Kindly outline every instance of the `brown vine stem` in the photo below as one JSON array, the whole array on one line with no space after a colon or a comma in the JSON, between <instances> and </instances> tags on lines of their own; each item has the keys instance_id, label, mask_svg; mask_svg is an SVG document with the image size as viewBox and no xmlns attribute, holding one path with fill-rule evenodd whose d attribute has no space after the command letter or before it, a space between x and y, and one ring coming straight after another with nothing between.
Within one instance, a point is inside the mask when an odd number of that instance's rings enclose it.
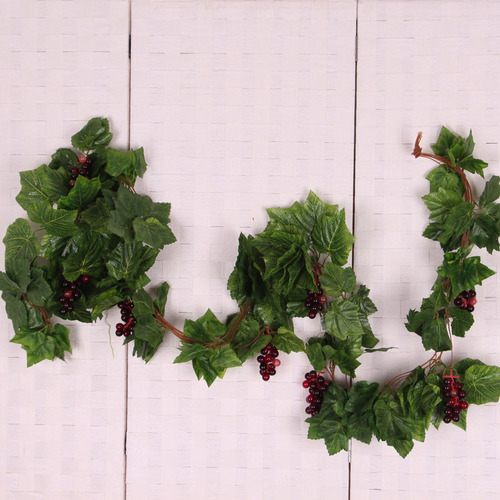
<instances>
[{"instance_id":1,"label":"brown vine stem","mask_svg":"<svg viewBox=\"0 0 500 500\"><path fill-rule=\"evenodd\" d=\"M252 306L249 302L245 302L242 307L240 312L231 322L226 333L221 337L215 341L211 342L201 342L186 336L184 332L176 327L166 320L159 311L155 309L154 315L160 325L172 333L183 342L194 344L201 344L208 348L214 348L221 347L228 344L233 340L237 330L243 320L250 310ZM262 332L253 340L255 341L260 336Z\"/></svg>"},{"instance_id":2,"label":"brown vine stem","mask_svg":"<svg viewBox=\"0 0 500 500\"><path fill-rule=\"evenodd\" d=\"M417 136L412 154L416 158L421 157L425 157L445 166L459 175L464 187L464 193L463 197L464 201L471 202L475 207L477 204L474 199L471 186L466 176L464 169L456 165L453 165L450 160L441 156L423 152L420 143L422 136L422 132L418 132ZM453 347L451 326L450 322L449 309L445 307L447 329L450 337L451 346L451 366L453 366ZM469 245L469 238L470 230L468 230L461 236L461 247L464 248ZM446 296L448 300L451 300L449 296L450 284L449 278L447 278L443 284L443 286L446 290Z\"/></svg>"},{"instance_id":3,"label":"brown vine stem","mask_svg":"<svg viewBox=\"0 0 500 500\"><path fill-rule=\"evenodd\" d=\"M41 313L45 324L47 326L51 325L50 317L46 310L42 307L32 303L31 300L30 302L24 293L22 295L22 299L35 309Z\"/></svg>"},{"instance_id":4,"label":"brown vine stem","mask_svg":"<svg viewBox=\"0 0 500 500\"><path fill-rule=\"evenodd\" d=\"M394 377L385 383L383 387L388 387L396 391L397 387L415 370L411 370L406 372L405 372ZM441 363L442 352L435 352L431 358L424 363L418 366L425 370L429 369Z\"/></svg>"},{"instance_id":5,"label":"brown vine stem","mask_svg":"<svg viewBox=\"0 0 500 500\"><path fill-rule=\"evenodd\" d=\"M126 177L122 175L119 175L118 178L122 183L126 185L129 190L133 193L136 194L136 192L134 186L130 180Z\"/></svg>"}]
</instances>

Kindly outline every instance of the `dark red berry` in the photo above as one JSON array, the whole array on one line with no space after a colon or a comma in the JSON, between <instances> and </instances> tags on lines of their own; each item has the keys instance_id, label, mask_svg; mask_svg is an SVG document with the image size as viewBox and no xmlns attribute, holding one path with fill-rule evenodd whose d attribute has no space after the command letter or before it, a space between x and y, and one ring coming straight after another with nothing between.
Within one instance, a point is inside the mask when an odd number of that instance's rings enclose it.
<instances>
[{"instance_id":1,"label":"dark red berry","mask_svg":"<svg viewBox=\"0 0 500 500\"><path fill-rule=\"evenodd\" d=\"M85 284L89 282L90 282L90 276L86 275L84 275L80 276L80 278L81 282Z\"/></svg>"}]
</instances>

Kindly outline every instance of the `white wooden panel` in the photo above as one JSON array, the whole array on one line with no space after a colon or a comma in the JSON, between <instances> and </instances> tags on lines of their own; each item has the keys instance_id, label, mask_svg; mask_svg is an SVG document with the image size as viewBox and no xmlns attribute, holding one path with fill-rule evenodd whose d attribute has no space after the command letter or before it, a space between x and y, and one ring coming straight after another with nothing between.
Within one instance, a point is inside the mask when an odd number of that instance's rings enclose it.
<instances>
[{"instance_id":1,"label":"white wooden panel","mask_svg":"<svg viewBox=\"0 0 500 500\"><path fill-rule=\"evenodd\" d=\"M425 361L428 357L418 337L404 329L405 316L410 308L419 308L422 298L428 295L442 257L438 244L421 237L429 213L419 197L428 192L428 183L423 176L435 166L431 161L410 157L417 133L423 130L422 146L428 150L443 125L463 135L473 130L476 143L475 155L490 163L485 176L499 173L499 147L500 75L497 70L499 59L500 4L496 2L472 1L429 2L425 1L402 2L361 0L359 10L359 56L356 203L356 264L358 274L372 290L379 310L373 323L385 346L396 346L399 350L365 357L360 377L382 382ZM500 494L498 468L500 412L496 404L470 407L466 434L452 425L430 430L425 443L418 443L405 461L383 443L367 445L355 443L353 451L353 499L407 499L436 497L449 499L498 498ZM500 364L500 346L497 332L500 326L499 281L495 275L478 288L478 305L474 314L476 323L465 338L454 340L455 359L466 357L479 358L490 364ZM485 263L498 271L498 257L480 253Z\"/></svg>"},{"instance_id":2,"label":"white wooden panel","mask_svg":"<svg viewBox=\"0 0 500 500\"><path fill-rule=\"evenodd\" d=\"M275 2L207 1L138 1L132 3L132 146L145 145L149 169L142 186L156 201L172 201L172 224L179 241L162 252L154 272L153 283L167 280L171 287L166 317L181 328L183 318L197 319L209 307L222 319L237 309L225 287L236 257L238 235L263 231L267 220L265 207L287 206L297 199L303 201L311 189L327 201L345 206L351 218L352 184L355 1L308 0ZM257 363L231 370L210 388L196 378L190 364L172 365L180 341L170 336L147 367L135 359L130 362L129 421L127 489L130 498L220 499L249 498L296 498L347 497L347 455L343 453L330 459L322 442L307 440L304 388L300 385L308 365L305 355L284 355L277 376L265 384L259 377ZM297 322L297 331L306 338L319 330L318 322Z\"/></svg>"},{"instance_id":3,"label":"white wooden panel","mask_svg":"<svg viewBox=\"0 0 500 500\"><path fill-rule=\"evenodd\" d=\"M0 3L0 139L1 163L0 232L3 236L8 225L17 217L27 216L14 200L20 189L19 171L35 168L48 160L57 147L70 147L70 137L92 116L110 116L118 146L126 146L128 130L128 0L99 1L95 0L62 1L4 0ZM14 332L1 304L0 405L0 497L4 499L116 499L124 494L124 445L126 352L113 338L111 350L107 324L70 326L73 351L67 363L57 360L26 368L26 355L19 345L8 343ZM1 244L1 260L3 269L4 248Z\"/></svg>"}]
</instances>

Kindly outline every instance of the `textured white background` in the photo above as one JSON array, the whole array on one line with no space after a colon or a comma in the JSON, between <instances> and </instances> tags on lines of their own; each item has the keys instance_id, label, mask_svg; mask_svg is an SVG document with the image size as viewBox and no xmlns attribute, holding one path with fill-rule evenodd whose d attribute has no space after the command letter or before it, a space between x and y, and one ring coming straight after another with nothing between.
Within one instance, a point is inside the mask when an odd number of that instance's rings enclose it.
<instances>
[{"instance_id":1,"label":"textured white background","mask_svg":"<svg viewBox=\"0 0 500 500\"><path fill-rule=\"evenodd\" d=\"M434 141L441 124L466 135L473 128L477 155L490 163L488 175L499 172L500 148L500 3L485 1L321 0L181 0L80 0L70 1L0 0L0 67L1 235L14 218L24 216L14 199L19 189L19 171L39 166L93 115L110 116L116 146L144 146L150 169L137 188L158 201L172 201L172 226L179 242L164 250L150 274L153 283L170 282L168 318L179 326L210 308L222 319L236 308L224 287L235 261L238 234L260 232L266 224L265 208L303 200L311 189L327 201L345 206L350 226L355 213L355 266L359 279L369 286L379 310L372 324L383 345L399 347L390 353L366 355L358 376L380 382L427 359L418 339L403 328L408 308L418 306L432 284L441 253L434 243L420 237L428 215L420 198L428 189L424 176L433 165L409 156L418 130L424 131L423 147ZM197 381L189 365L172 365L179 342L169 336L149 365L130 357L103 321L90 327L72 325L74 352L66 364L58 361L26 369L24 352L8 341L13 333L2 304L0 362L0 499L153 499L348 498L348 454L329 457L322 442L306 440L304 391L299 384L308 365L305 355L283 355L277 376L266 384L259 379L256 364L232 370L210 388ZM353 443L351 499L472 498L497 499L500 495L498 472L500 408L495 404L472 408L467 434L450 425L434 431L404 460L383 443ZM457 355L476 357L500 365L500 286L496 276L480 287L475 326L466 338L455 343ZM297 331L305 338L317 332L318 323L297 321ZM356 19L359 33L357 107L355 130L355 65ZM132 33L131 67L126 53L129 28ZM485 263L498 270L498 259L484 254ZM127 455L123 450L127 428ZM356 130L356 165L353 169Z\"/></svg>"}]
</instances>

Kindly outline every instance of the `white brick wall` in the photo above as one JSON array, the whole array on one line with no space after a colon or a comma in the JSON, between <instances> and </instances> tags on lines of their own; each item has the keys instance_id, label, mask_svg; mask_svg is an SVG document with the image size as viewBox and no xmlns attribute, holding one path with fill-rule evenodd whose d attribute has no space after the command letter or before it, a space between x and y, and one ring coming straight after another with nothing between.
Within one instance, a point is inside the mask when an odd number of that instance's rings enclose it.
<instances>
[{"instance_id":1,"label":"white brick wall","mask_svg":"<svg viewBox=\"0 0 500 500\"><path fill-rule=\"evenodd\" d=\"M489 175L499 172L499 53L500 4L492 0L447 1L355 0L100 0L0 0L0 138L2 185L0 233L23 212L14 199L19 190L19 172L45 163L56 148L69 145L69 138L90 116L109 116L118 147L129 141L129 63L127 52L129 21L132 30L130 146L144 146L149 170L137 189L159 201L172 201L172 225L179 242L165 249L150 274L153 284L171 283L167 317L180 327L184 318L197 318L209 307L222 319L236 309L225 287L236 257L238 233L258 233L266 224L265 208L304 199L310 189L328 201L344 206L351 221L355 202L356 226L355 266L359 279L369 285L379 310L372 324L383 344L399 350L364 356L360 377L381 382L426 360L419 340L403 329L407 309L418 306L432 283L441 254L433 243L420 237L428 214L419 197L427 191L425 175L433 165L409 156L418 130L424 131L423 146L433 142L442 123L462 134L473 128L478 156L490 162ZM172 365L179 342L170 336L148 366L128 355L104 322L88 327L72 325L74 352L67 364L57 361L26 369L23 351L8 341L13 332L1 305L0 409L0 498L23 500L32 498L131 499L348 498L347 453L329 457L322 442L308 440L301 381L308 364L305 355L283 355L277 378L266 384L259 379L256 365L234 369L210 388L196 380L190 365ZM499 404L472 408L467 434L452 427L433 432L404 460L384 444L352 443L352 499L470 498L478 492L484 499L498 498ZM493 333L500 325L499 281L493 276L481 288L474 329L456 345L457 355L467 355L500 365L500 345ZM359 35L355 201L353 195L355 29L357 11ZM296 325L304 339L316 332L317 323L302 321ZM128 429L126 465L122 449L125 425ZM498 257L484 256L488 265L498 269Z\"/></svg>"}]
</instances>

